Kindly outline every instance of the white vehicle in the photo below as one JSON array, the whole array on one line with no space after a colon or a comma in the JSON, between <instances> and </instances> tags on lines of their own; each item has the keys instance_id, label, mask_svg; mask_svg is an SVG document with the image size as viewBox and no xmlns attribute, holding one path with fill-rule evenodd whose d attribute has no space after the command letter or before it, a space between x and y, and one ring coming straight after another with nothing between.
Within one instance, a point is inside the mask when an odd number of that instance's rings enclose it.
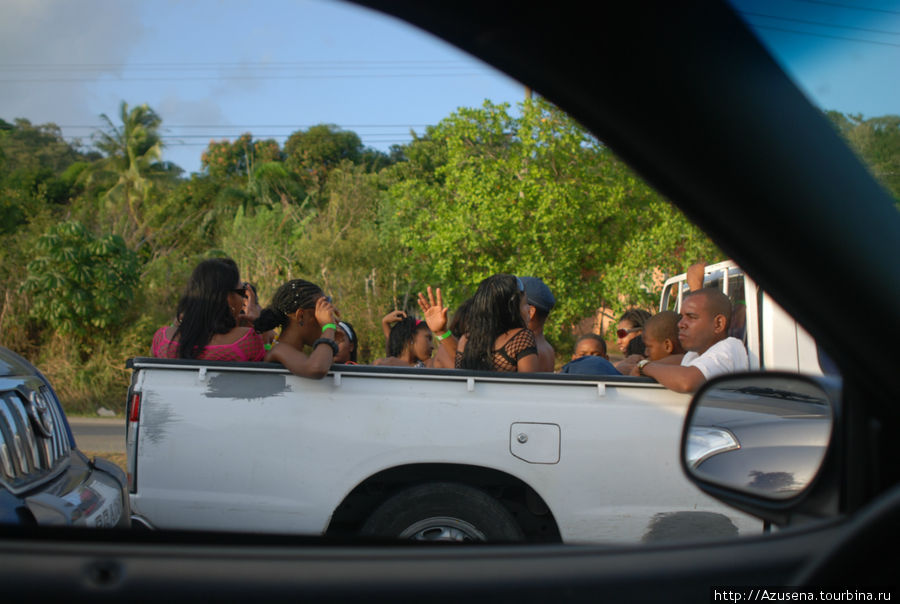
<instances>
[{"instance_id":1,"label":"white vehicle","mask_svg":"<svg viewBox=\"0 0 900 604\"><path fill-rule=\"evenodd\" d=\"M671 539L759 533L763 523L703 495L683 474L678 463L682 427L690 396L671 392L645 377L512 374L450 370L335 365L324 380L297 378L278 365L135 358L128 402L127 452L133 521L153 528L245 531L300 534L358 534L419 539L496 540L632 543ZM732 262L707 267L709 283L727 270L732 290L739 281L747 294L746 340L754 369L773 366L821 374L812 339L750 282ZM661 304L678 306L682 289L669 287L684 276L668 281Z\"/></svg>"}]
</instances>

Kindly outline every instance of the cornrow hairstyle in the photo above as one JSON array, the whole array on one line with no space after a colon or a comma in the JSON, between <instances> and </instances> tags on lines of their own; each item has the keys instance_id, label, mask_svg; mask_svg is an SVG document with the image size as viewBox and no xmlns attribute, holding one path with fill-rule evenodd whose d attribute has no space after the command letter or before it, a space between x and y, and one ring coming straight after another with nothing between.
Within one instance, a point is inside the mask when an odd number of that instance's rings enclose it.
<instances>
[{"instance_id":1,"label":"cornrow hairstyle","mask_svg":"<svg viewBox=\"0 0 900 604\"><path fill-rule=\"evenodd\" d=\"M620 317L619 322L628 321L632 324L634 328L638 328L643 327L647 319L649 319L652 315L646 310L637 308L633 308L628 310Z\"/></svg>"},{"instance_id":2,"label":"cornrow hairstyle","mask_svg":"<svg viewBox=\"0 0 900 604\"><path fill-rule=\"evenodd\" d=\"M394 324L391 329L387 343L387 355L391 357L400 357L407 347L412 346L416 333L421 329L428 329L427 324L423 321L409 315Z\"/></svg>"},{"instance_id":3,"label":"cornrow hairstyle","mask_svg":"<svg viewBox=\"0 0 900 604\"><path fill-rule=\"evenodd\" d=\"M234 260L227 258L214 258L200 262L193 271L190 277L184 294L178 303L176 314L179 320L174 336L178 341L177 358L189 359L196 358L203 350L215 334L227 333L237 325L228 302L228 294L237 286L239 279L239 270Z\"/></svg>"},{"instance_id":4,"label":"cornrow hairstyle","mask_svg":"<svg viewBox=\"0 0 900 604\"><path fill-rule=\"evenodd\" d=\"M263 309L254 324L254 329L260 333L271 330L278 326L285 328L288 323L288 315L299 309L314 308L318 299L324 294L320 287L310 282L300 279L295 279L284 284L276 291L269 306Z\"/></svg>"},{"instance_id":5,"label":"cornrow hairstyle","mask_svg":"<svg viewBox=\"0 0 900 604\"><path fill-rule=\"evenodd\" d=\"M520 287L520 281L512 274L497 274L482 280L472 300L471 306L466 316L466 328L467 340L460 364L461 369L493 370L493 349L496 339L502 334L512 329L526 327L520 312L520 303L524 292Z\"/></svg>"}]
</instances>

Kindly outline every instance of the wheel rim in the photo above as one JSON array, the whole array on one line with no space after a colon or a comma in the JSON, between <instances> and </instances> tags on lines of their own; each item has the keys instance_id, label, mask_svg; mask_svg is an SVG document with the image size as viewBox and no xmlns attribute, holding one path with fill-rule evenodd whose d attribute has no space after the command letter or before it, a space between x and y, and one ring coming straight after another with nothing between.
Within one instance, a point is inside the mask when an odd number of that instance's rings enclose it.
<instances>
[{"instance_id":1,"label":"wheel rim","mask_svg":"<svg viewBox=\"0 0 900 604\"><path fill-rule=\"evenodd\" d=\"M486 536L473 525L461 519L450 517L432 517L415 522L400 533L399 537L412 540L427 541L451 541L455 542L476 541L487 541Z\"/></svg>"}]
</instances>

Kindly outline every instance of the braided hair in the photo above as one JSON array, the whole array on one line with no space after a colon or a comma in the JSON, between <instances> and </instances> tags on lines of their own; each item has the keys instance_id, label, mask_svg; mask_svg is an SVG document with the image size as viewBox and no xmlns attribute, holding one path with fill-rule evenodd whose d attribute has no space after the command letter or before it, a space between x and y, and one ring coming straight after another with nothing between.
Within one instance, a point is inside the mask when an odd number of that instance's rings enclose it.
<instances>
[{"instance_id":1,"label":"braided hair","mask_svg":"<svg viewBox=\"0 0 900 604\"><path fill-rule=\"evenodd\" d=\"M524 292L517 277L510 274L497 274L483 280L479 285L465 319L467 339L460 366L466 369L492 370L493 364L493 349L496 339L502 334L514 328L526 328L525 322L520 312L520 303Z\"/></svg>"},{"instance_id":2,"label":"braided hair","mask_svg":"<svg viewBox=\"0 0 900 604\"><path fill-rule=\"evenodd\" d=\"M271 330L278 326L285 328L288 323L288 315L299 309L315 307L317 299L324 295L320 287L310 282L300 279L295 279L284 284L277 290L272 299L270 305L262 310L259 317L254 324L254 329L260 333Z\"/></svg>"}]
</instances>

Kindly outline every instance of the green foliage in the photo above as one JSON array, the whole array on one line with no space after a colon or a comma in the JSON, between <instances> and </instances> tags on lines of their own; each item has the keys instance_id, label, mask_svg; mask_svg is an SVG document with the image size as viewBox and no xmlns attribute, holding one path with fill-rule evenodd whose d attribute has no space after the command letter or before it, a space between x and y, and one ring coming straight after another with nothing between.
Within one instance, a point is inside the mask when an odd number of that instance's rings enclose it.
<instances>
[{"instance_id":1,"label":"green foliage","mask_svg":"<svg viewBox=\"0 0 900 604\"><path fill-rule=\"evenodd\" d=\"M862 115L843 114L835 111L828 111L827 115L843 137L869 168L875 178L889 191L896 201L896 205L900 210L900 116L892 115L863 119Z\"/></svg>"},{"instance_id":2,"label":"green foliage","mask_svg":"<svg viewBox=\"0 0 900 604\"><path fill-rule=\"evenodd\" d=\"M31 297L32 305L30 315L52 327L59 334L73 337L84 345L100 333L114 331L128 318L127 310L134 297L134 290L138 283L138 264L136 254L127 248L122 238L114 235L95 236L78 222L66 222L52 228L37 240L37 257L29 263L22 291Z\"/></svg>"},{"instance_id":3,"label":"green foliage","mask_svg":"<svg viewBox=\"0 0 900 604\"><path fill-rule=\"evenodd\" d=\"M472 293L480 280L499 271L543 277L558 298L546 334L562 353L572 325L603 307L615 314L630 306L655 307L663 280L702 258L712 263L723 258L710 241L584 129L545 101L524 102L514 114L506 104L463 108L387 154L364 147L357 134L324 124L294 133L282 148L273 140L254 140L249 132L233 142L212 142L202 157L204 172L185 178L178 167L161 162L160 118L150 107L121 105L116 122L103 115L107 127L95 139L100 153L86 153L64 141L57 125L0 121L0 279L8 286L0 299L1 341L38 363L55 384L69 411L93 412L98 406L121 409L129 376L123 365L130 356L147 354L153 331L170 320L191 270L204 257L228 255L238 262L243 278L257 283L264 305L283 281L301 277L322 285L360 336L363 363L383 354L380 317L397 307L418 313L414 296L428 285L441 286L452 308ZM900 204L900 116L873 118L832 113L828 117Z\"/></svg>"},{"instance_id":4,"label":"green foliage","mask_svg":"<svg viewBox=\"0 0 900 604\"><path fill-rule=\"evenodd\" d=\"M201 165L213 178L226 178L234 176L245 177L249 176L257 165L269 162L281 161L282 153L276 141L270 139L263 141L253 141L251 133L245 133L234 141L211 141L207 149L201 156Z\"/></svg>"},{"instance_id":5,"label":"green foliage","mask_svg":"<svg viewBox=\"0 0 900 604\"><path fill-rule=\"evenodd\" d=\"M455 305L471 294L482 279L497 272L539 276L550 286L558 301L547 328L551 338L561 338L572 324L604 304L618 307L649 302L662 283L653 281L653 269L667 276L686 267L698 257L690 254L715 255L715 248L697 232L690 230L684 218L635 177L610 151L564 114L546 102L525 102L520 118L511 117L508 106L487 103L480 109L461 109L430 130L426 138L412 143L406 154L408 161L394 166L393 182L384 205L384 217L393 212L400 225L392 231L408 254L406 265L416 282L442 285Z\"/></svg>"}]
</instances>

